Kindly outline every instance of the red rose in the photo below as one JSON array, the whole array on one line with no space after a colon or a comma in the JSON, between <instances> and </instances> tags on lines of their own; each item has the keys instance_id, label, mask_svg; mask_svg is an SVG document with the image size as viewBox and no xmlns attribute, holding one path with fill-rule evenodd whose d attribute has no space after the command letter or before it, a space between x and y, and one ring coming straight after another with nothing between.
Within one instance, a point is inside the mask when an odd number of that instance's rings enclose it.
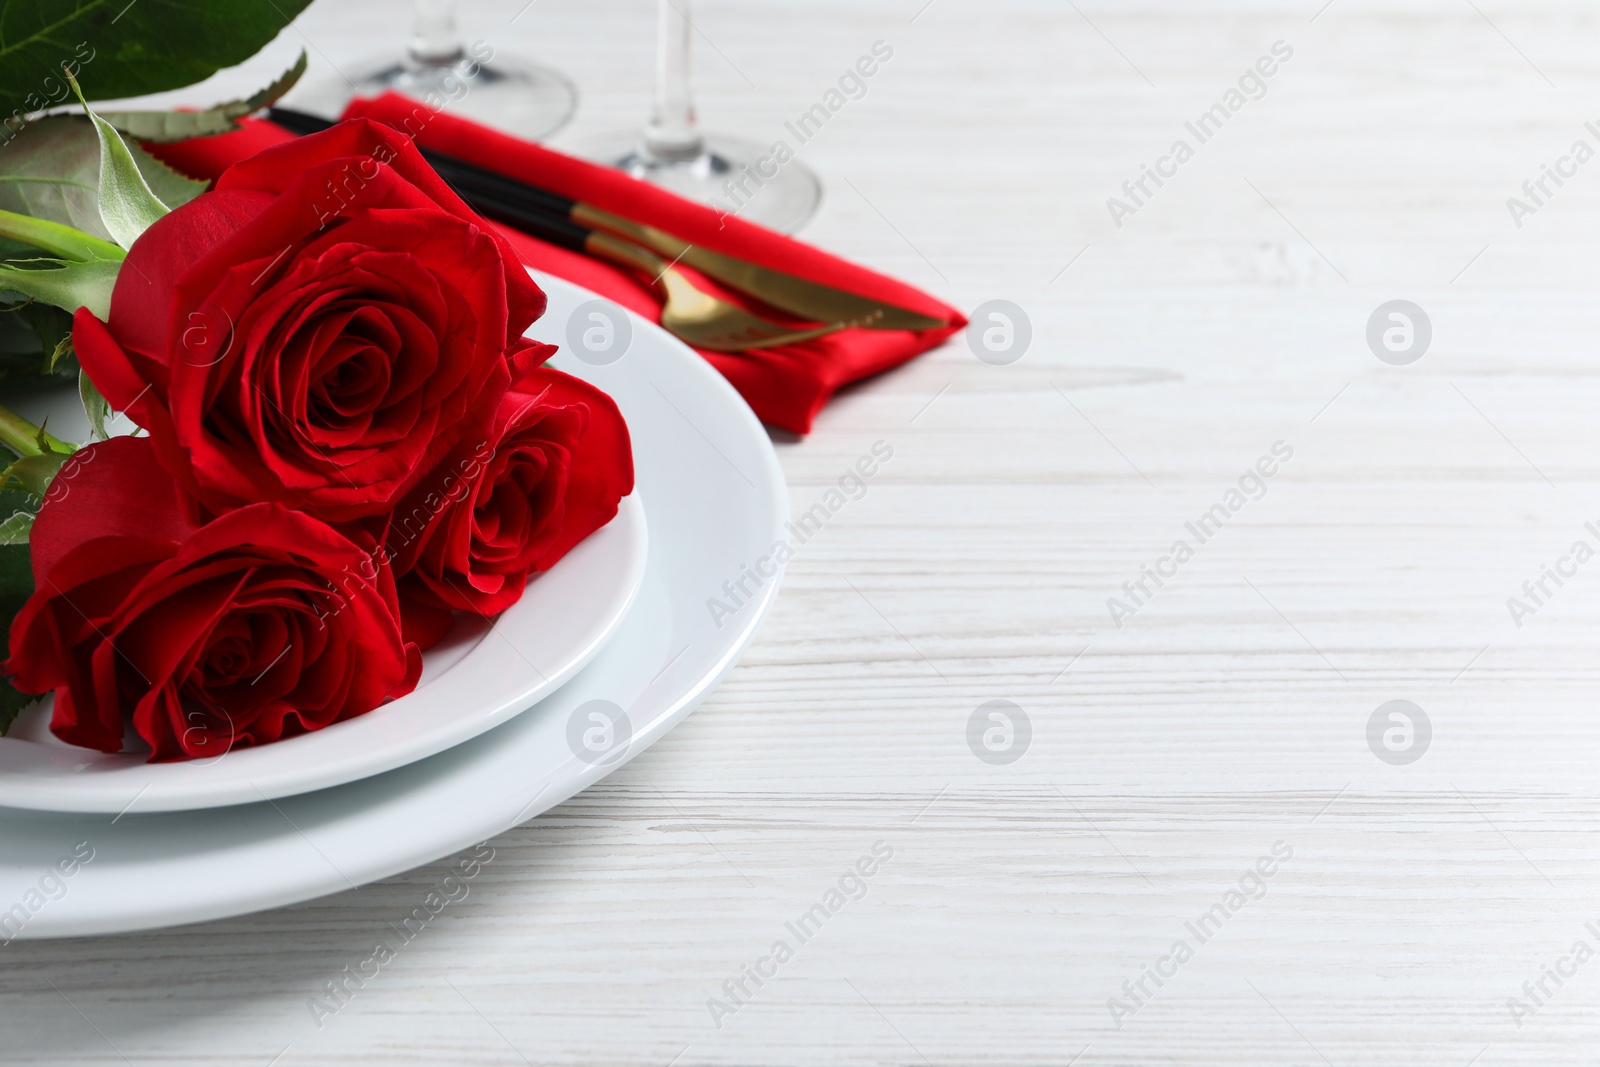
<instances>
[{"instance_id":1,"label":"red rose","mask_svg":"<svg viewBox=\"0 0 1600 1067\"><path fill-rule=\"evenodd\" d=\"M88 447L72 474L63 474L33 526L31 549L36 591L13 622L9 663L18 687L29 692L56 691L51 731L66 742L112 753L122 749L125 715L153 749L152 762L219 755L231 747L269 742L358 715L414 688L422 665L416 647L402 642L392 578L369 551L317 520L270 502L247 506L199 526L191 522L149 439L119 438Z\"/></svg>"},{"instance_id":2,"label":"red rose","mask_svg":"<svg viewBox=\"0 0 1600 1067\"><path fill-rule=\"evenodd\" d=\"M486 439L465 442L407 497L392 517L387 543L407 617L419 636L437 638L448 625L448 608L493 616L519 599L530 574L550 569L568 550L615 517L620 499L632 491L634 474L628 429L613 400L594 386L549 367L538 367L502 397Z\"/></svg>"},{"instance_id":3,"label":"red rose","mask_svg":"<svg viewBox=\"0 0 1600 1067\"><path fill-rule=\"evenodd\" d=\"M465 436L479 436L509 380L508 363L529 364L523 333L544 310L545 299L503 239L458 199L402 135L374 123L354 121L265 151L232 167L206 193L156 222L136 241L117 277L108 324L80 308L73 327L77 357L112 405L149 430L164 465L206 506L218 512L246 503L273 500L332 522L383 514Z\"/></svg>"}]
</instances>

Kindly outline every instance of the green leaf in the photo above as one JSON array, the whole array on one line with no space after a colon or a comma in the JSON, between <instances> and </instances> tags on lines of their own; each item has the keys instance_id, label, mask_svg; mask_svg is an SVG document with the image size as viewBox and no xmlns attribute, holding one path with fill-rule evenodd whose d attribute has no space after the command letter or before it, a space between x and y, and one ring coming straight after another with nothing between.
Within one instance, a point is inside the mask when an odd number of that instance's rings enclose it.
<instances>
[{"instance_id":1,"label":"green leaf","mask_svg":"<svg viewBox=\"0 0 1600 1067\"><path fill-rule=\"evenodd\" d=\"M0 522L0 546L23 544L27 544L35 516L31 512L18 510Z\"/></svg>"},{"instance_id":2,"label":"green leaf","mask_svg":"<svg viewBox=\"0 0 1600 1067\"><path fill-rule=\"evenodd\" d=\"M99 140L91 121L76 115L53 115L32 123L4 149L0 178L0 209L66 224L110 242L111 236L102 223L96 206L99 182ZM178 174L134 143L124 142L150 189L165 204L174 208L197 197L208 185Z\"/></svg>"},{"instance_id":3,"label":"green leaf","mask_svg":"<svg viewBox=\"0 0 1600 1067\"><path fill-rule=\"evenodd\" d=\"M68 342L68 351L70 355L70 340L72 329L72 315L61 308L35 301L30 301L16 309L19 316L28 322L41 341L41 351L52 351L63 342Z\"/></svg>"},{"instance_id":4,"label":"green leaf","mask_svg":"<svg viewBox=\"0 0 1600 1067\"><path fill-rule=\"evenodd\" d=\"M225 3L196 3L191 0L20 0L5 0L0 16L0 115L28 114L67 102L71 94L61 79L63 64L84 80L89 100L118 99L184 87L202 81L217 71L243 62L272 40L311 0L229 0Z\"/></svg>"},{"instance_id":5,"label":"green leaf","mask_svg":"<svg viewBox=\"0 0 1600 1067\"><path fill-rule=\"evenodd\" d=\"M0 544L0 655L9 655L10 630L15 617L34 589L29 548L26 544ZM9 729L20 712L40 698L35 695L25 694L16 689L8 679L0 679L0 736Z\"/></svg>"},{"instance_id":6,"label":"green leaf","mask_svg":"<svg viewBox=\"0 0 1600 1067\"><path fill-rule=\"evenodd\" d=\"M58 375L70 375L78 366L73 345L70 327L66 334L60 338L52 348L50 353L48 365L48 373Z\"/></svg>"},{"instance_id":7,"label":"green leaf","mask_svg":"<svg viewBox=\"0 0 1600 1067\"><path fill-rule=\"evenodd\" d=\"M48 373L48 353L29 320L19 312L18 308L31 306L31 302L25 302L0 310L0 381L19 375L31 376Z\"/></svg>"},{"instance_id":8,"label":"green leaf","mask_svg":"<svg viewBox=\"0 0 1600 1067\"><path fill-rule=\"evenodd\" d=\"M103 119L121 132L140 141L166 143L230 132L238 128L238 120L276 102L296 84L305 71L307 62L306 52L302 49L295 64L271 84L247 99L227 102L202 111L125 111L100 113Z\"/></svg>"},{"instance_id":9,"label":"green leaf","mask_svg":"<svg viewBox=\"0 0 1600 1067\"><path fill-rule=\"evenodd\" d=\"M28 259L37 257L38 253L37 248L0 235L0 262L16 259Z\"/></svg>"},{"instance_id":10,"label":"green leaf","mask_svg":"<svg viewBox=\"0 0 1600 1067\"><path fill-rule=\"evenodd\" d=\"M67 78L98 135L100 171L97 206L103 223L116 242L124 248L130 248L141 234L170 211L149 188L120 134L90 109L75 79L68 73Z\"/></svg>"},{"instance_id":11,"label":"green leaf","mask_svg":"<svg viewBox=\"0 0 1600 1067\"><path fill-rule=\"evenodd\" d=\"M11 544L27 544L28 535L40 505L39 501L25 493L12 490L0 491L0 538L0 547ZM6 450L0 448L0 454L5 455L7 459L12 458ZM0 658L4 658L4 648L0 645ZM0 573L4 568L0 562ZM1 590L4 582L0 582Z\"/></svg>"},{"instance_id":12,"label":"green leaf","mask_svg":"<svg viewBox=\"0 0 1600 1067\"><path fill-rule=\"evenodd\" d=\"M37 695L25 694L15 688L9 679L0 678L0 737L5 736L21 712L42 698ZM9 619L4 626L7 637L9 633Z\"/></svg>"},{"instance_id":13,"label":"green leaf","mask_svg":"<svg viewBox=\"0 0 1600 1067\"><path fill-rule=\"evenodd\" d=\"M67 312L51 305L10 294L18 300L9 303L0 298L0 384L18 380L77 376L76 360L71 357L70 335L73 320ZM59 362L51 363L55 352L63 346L66 350Z\"/></svg>"},{"instance_id":14,"label":"green leaf","mask_svg":"<svg viewBox=\"0 0 1600 1067\"><path fill-rule=\"evenodd\" d=\"M50 451L39 455L24 456L14 461L0 473L0 486L9 487L15 482L31 495L43 501L51 483L73 453Z\"/></svg>"},{"instance_id":15,"label":"green leaf","mask_svg":"<svg viewBox=\"0 0 1600 1067\"><path fill-rule=\"evenodd\" d=\"M105 423L112 413L109 403L94 384L86 373L80 369L78 380L80 399L89 421L94 440L102 441L108 439Z\"/></svg>"},{"instance_id":16,"label":"green leaf","mask_svg":"<svg viewBox=\"0 0 1600 1067\"><path fill-rule=\"evenodd\" d=\"M15 688L9 679L0 678L0 737L5 736L21 712L41 699L41 696L23 693ZM4 626L5 634L9 635L9 619Z\"/></svg>"},{"instance_id":17,"label":"green leaf","mask_svg":"<svg viewBox=\"0 0 1600 1067\"><path fill-rule=\"evenodd\" d=\"M85 307L102 320L108 318L111 295L120 264L98 260L80 263L57 260L41 259L29 261L14 261L0 266L0 290L12 290L69 311Z\"/></svg>"}]
</instances>

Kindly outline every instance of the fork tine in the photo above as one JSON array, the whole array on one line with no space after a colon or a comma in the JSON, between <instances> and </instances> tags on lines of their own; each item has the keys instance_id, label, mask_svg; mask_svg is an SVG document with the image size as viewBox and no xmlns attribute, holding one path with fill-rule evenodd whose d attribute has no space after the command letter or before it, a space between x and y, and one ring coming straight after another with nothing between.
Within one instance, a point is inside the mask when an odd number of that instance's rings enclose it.
<instances>
[{"instance_id":1,"label":"fork tine","mask_svg":"<svg viewBox=\"0 0 1600 1067\"><path fill-rule=\"evenodd\" d=\"M803 326L777 322L698 288L688 277L653 252L606 232L589 232L583 243L585 252L649 275L652 286L666 295L660 321L664 328L691 345L713 351L742 351L803 342L843 330L872 323L884 315L881 309L852 320Z\"/></svg>"}]
</instances>

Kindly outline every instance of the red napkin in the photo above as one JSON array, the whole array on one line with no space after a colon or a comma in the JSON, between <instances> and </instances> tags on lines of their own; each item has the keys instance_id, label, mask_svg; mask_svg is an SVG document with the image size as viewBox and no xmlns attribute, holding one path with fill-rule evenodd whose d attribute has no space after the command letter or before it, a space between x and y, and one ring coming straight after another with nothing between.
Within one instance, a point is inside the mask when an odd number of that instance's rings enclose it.
<instances>
[{"instance_id":1,"label":"red napkin","mask_svg":"<svg viewBox=\"0 0 1600 1067\"><path fill-rule=\"evenodd\" d=\"M967 323L957 310L916 289L749 222L688 201L615 170L592 164L428 108L391 92L379 98L352 102L344 117L368 117L414 134L417 144L663 229L697 245L949 321L948 327L926 331L849 330L804 343L741 353L700 352L732 383L763 421L797 433L808 433L817 413L840 387L897 366L939 344ZM503 227L505 234L528 265L575 282L658 322L661 305L653 290L628 272ZM170 165L197 178L215 178L227 165L294 136L265 120L251 120L238 132L147 148Z\"/></svg>"}]
</instances>

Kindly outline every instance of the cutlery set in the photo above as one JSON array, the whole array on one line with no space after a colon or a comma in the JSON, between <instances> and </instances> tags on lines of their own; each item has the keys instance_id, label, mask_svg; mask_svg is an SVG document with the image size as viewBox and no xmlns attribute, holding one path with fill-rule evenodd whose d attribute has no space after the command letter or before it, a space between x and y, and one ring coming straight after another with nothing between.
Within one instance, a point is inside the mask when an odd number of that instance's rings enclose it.
<instances>
[{"instance_id":1,"label":"cutlery set","mask_svg":"<svg viewBox=\"0 0 1600 1067\"><path fill-rule=\"evenodd\" d=\"M944 327L947 322L697 246L665 231L419 146L430 165L474 210L545 241L631 270L645 278L665 298L660 325L693 347L729 352L794 344L852 328L917 331ZM677 267L680 263L730 289L803 321L781 321L705 291ZM324 118L284 108L271 108L268 119L301 136L333 126Z\"/></svg>"}]
</instances>

